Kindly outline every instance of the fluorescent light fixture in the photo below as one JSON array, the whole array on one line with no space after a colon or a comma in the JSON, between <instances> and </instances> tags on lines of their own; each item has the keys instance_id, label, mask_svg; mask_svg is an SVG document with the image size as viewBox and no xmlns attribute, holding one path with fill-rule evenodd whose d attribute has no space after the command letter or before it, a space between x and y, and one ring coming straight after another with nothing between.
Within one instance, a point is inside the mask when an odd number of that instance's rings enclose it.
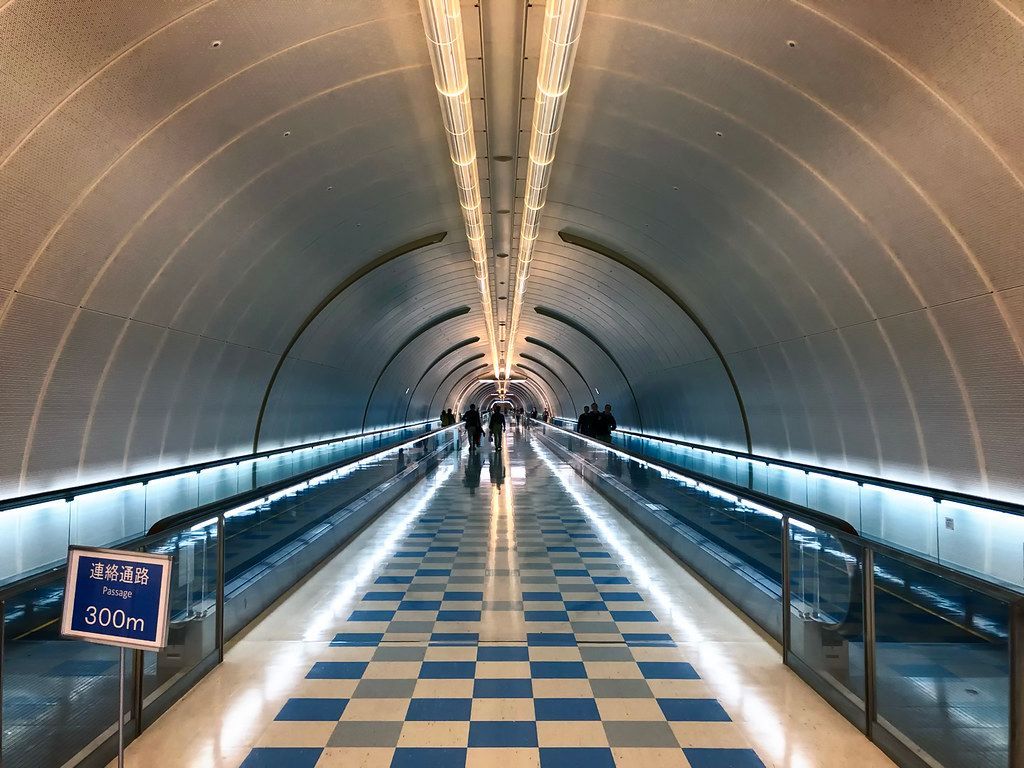
<instances>
[{"instance_id":1,"label":"fluorescent light fixture","mask_svg":"<svg viewBox=\"0 0 1024 768\"><path fill-rule=\"evenodd\" d=\"M454 172L471 255L481 295L489 344L496 378L500 375L497 338L486 257L485 237L476 150L463 31L459 0L420 0L420 8Z\"/></svg>"},{"instance_id":2,"label":"fluorescent light fixture","mask_svg":"<svg viewBox=\"0 0 1024 768\"><path fill-rule=\"evenodd\" d=\"M535 99L528 164L518 250L516 275L505 358L505 376L509 376L526 286L529 276L535 242L538 236L540 213L545 204L560 126L587 0L548 0L545 6L545 17Z\"/></svg>"}]
</instances>

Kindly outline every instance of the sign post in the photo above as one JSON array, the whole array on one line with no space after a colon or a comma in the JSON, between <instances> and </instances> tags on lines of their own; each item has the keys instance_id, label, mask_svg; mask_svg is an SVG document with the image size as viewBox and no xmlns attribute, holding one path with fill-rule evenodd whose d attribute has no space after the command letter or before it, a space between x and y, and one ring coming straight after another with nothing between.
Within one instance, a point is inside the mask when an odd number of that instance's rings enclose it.
<instances>
[{"instance_id":1,"label":"sign post","mask_svg":"<svg viewBox=\"0 0 1024 768\"><path fill-rule=\"evenodd\" d=\"M94 643L114 646L120 648L118 719L118 766L124 768L124 717L125 649L158 650L166 647L169 625L169 598L172 556L74 546L69 548L67 577L61 627L62 636Z\"/></svg>"}]
</instances>

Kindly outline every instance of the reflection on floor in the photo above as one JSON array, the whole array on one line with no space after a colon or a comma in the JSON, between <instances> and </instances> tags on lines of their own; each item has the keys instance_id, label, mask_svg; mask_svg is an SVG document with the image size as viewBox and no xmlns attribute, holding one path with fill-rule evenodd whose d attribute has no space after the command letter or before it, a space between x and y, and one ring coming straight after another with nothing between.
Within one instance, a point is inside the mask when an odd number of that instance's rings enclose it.
<instances>
[{"instance_id":1,"label":"reflection on floor","mask_svg":"<svg viewBox=\"0 0 1024 768\"><path fill-rule=\"evenodd\" d=\"M464 453L393 509L229 651L227 661L130 748L129 765L194 766L475 766L756 768L760 766L891 766L871 744L783 667L774 648L720 603L527 436L510 435L508 457Z\"/></svg>"}]
</instances>

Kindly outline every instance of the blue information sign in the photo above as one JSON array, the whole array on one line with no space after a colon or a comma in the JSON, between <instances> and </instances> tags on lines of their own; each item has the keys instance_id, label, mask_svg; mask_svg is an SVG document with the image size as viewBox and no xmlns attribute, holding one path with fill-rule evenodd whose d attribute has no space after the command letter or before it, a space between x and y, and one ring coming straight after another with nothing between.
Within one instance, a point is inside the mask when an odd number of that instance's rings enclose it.
<instances>
[{"instance_id":1,"label":"blue information sign","mask_svg":"<svg viewBox=\"0 0 1024 768\"><path fill-rule=\"evenodd\" d=\"M169 592L172 560L170 556L80 547L71 547L68 556L68 570L61 630L62 635L91 642L145 650L155 650L167 646Z\"/></svg>"}]
</instances>

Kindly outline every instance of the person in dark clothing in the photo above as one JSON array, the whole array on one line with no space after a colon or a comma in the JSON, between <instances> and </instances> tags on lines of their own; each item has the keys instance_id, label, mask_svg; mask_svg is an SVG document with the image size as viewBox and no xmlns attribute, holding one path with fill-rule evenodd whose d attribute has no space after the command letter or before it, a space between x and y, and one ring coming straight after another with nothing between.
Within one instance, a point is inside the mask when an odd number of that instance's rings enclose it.
<instances>
[{"instance_id":1,"label":"person in dark clothing","mask_svg":"<svg viewBox=\"0 0 1024 768\"><path fill-rule=\"evenodd\" d=\"M543 422L545 423L549 423L551 418L549 412L546 408L543 413Z\"/></svg>"},{"instance_id":2,"label":"person in dark clothing","mask_svg":"<svg viewBox=\"0 0 1024 768\"><path fill-rule=\"evenodd\" d=\"M454 426L456 423L456 417L451 408L449 408L446 413L448 423L447 426Z\"/></svg>"},{"instance_id":3,"label":"person in dark clothing","mask_svg":"<svg viewBox=\"0 0 1024 768\"><path fill-rule=\"evenodd\" d=\"M439 419L441 428L445 428L445 427L449 426L447 412L442 408Z\"/></svg>"},{"instance_id":4,"label":"person in dark clothing","mask_svg":"<svg viewBox=\"0 0 1024 768\"><path fill-rule=\"evenodd\" d=\"M474 450L479 447L483 429L480 413L478 412L475 404L471 404L469 409L464 416L464 422L470 442L470 450Z\"/></svg>"},{"instance_id":5,"label":"person in dark clothing","mask_svg":"<svg viewBox=\"0 0 1024 768\"><path fill-rule=\"evenodd\" d=\"M606 442L610 442L612 432L617 428L617 424L612 412L612 406L609 404L605 404L604 411L597 414L593 421L594 427L593 436L598 439Z\"/></svg>"},{"instance_id":6,"label":"person in dark clothing","mask_svg":"<svg viewBox=\"0 0 1024 768\"><path fill-rule=\"evenodd\" d=\"M589 406L585 406L581 415L579 416L576 427L577 432L583 435L591 435L592 415Z\"/></svg>"},{"instance_id":7,"label":"person in dark clothing","mask_svg":"<svg viewBox=\"0 0 1024 768\"><path fill-rule=\"evenodd\" d=\"M506 424L506 420L499 405L495 404L493 407L488 426L490 436L493 441L495 446L495 450L500 452L502 449L502 439Z\"/></svg>"}]
</instances>

